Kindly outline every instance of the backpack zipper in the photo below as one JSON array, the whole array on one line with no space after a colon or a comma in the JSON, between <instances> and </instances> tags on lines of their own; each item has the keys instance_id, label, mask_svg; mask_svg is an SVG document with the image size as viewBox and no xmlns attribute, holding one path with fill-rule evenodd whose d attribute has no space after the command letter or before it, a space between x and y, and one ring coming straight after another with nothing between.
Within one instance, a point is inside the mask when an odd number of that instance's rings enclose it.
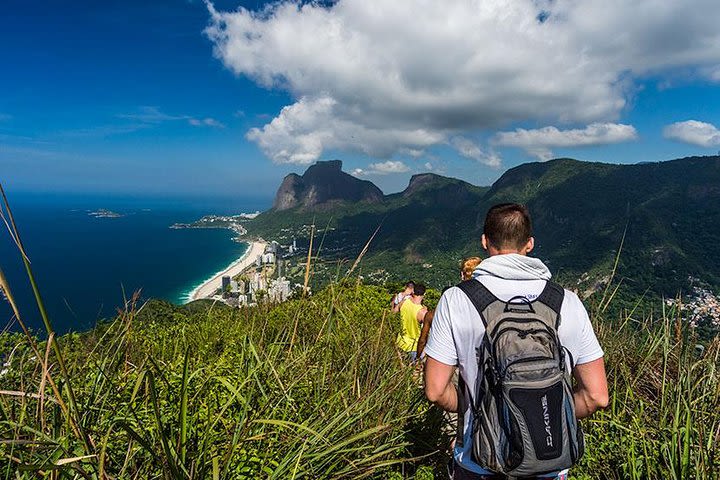
<instances>
[{"instance_id":1,"label":"backpack zipper","mask_svg":"<svg viewBox=\"0 0 720 480\"><path fill-rule=\"evenodd\" d=\"M516 364L530 362L532 361L549 360L555 361L556 359L553 357L538 356L534 356L532 357L521 358L511 362L505 367L504 372L505 372L512 366Z\"/></svg>"},{"instance_id":2,"label":"backpack zipper","mask_svg":"<svg viewBox=\"0 0 720 480\"><path fill-rule=\"evenodd\" d=\"M552 334L551 329L545 323L540 320L536 319L518 318L506 318L497 323L490 334L491 338L495 336L502 324L507 322L520 323L537 323L543 326L548 332Z\"/></svg>"},{"instance_id":3,"label":"backpack zipper","mask_svg":"<svg viewBox=\"0 0 720 480\"><path fill-rule=\"evenodd\" d=\"M492 346L493 351L495 351L497 342L498 342L505 332L513 331L518 332L520 338L524 339L527 335L539 333L543 333L548 335L554 341L555 339L547 329L531 329L525 330L515 327L508 327L501 332L493 341Z\"/></svg>"}]
</instances>

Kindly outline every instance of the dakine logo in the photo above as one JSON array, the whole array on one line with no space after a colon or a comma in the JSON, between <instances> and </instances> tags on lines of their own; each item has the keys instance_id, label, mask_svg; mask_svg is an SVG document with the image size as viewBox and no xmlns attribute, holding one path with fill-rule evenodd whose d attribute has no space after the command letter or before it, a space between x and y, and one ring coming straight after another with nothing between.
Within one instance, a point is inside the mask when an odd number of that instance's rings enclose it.
<instances>
[{"instance_id":1,"label":"dakine logo","mask_svg":"<svg viewBox=\"0 0 720 480\"><path fill-rule=\"evenodd\" d=\"M543 395L541 398L541 402L543 414L543 417L545 425L546 441L547 446L552 447L553 445L553 438L550 426L550 418L548 404L547 395Z\"/></svg>"}]
</instances>

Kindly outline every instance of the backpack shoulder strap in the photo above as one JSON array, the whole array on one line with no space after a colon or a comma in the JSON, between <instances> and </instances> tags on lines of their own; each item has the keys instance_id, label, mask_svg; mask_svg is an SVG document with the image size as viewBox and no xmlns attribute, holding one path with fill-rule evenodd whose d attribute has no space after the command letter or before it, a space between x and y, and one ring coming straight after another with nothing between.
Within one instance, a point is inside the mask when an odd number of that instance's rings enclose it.
<instances>
[{"instance_id":1,"label":"backpack shoulder strap","mask_svg":"<svg viewBox=\"0 0 720 480\"><path fill-rule=\"evenodd\" d=\"M564 297L564 289L559 285L548 280L545 287L536 300L551 308L556 313L559 315Z\"/></svg>"},{"instance_id":2,"label":"backpack shoulder strap","mask_svg":"<svg viewBox=\"0 0 720 480\"><path fill-rule=\"evenodd\" d=\"M536 301L540 302L550 308L556 315L556 320L555 329L559 328L561 307L564 299L564 288L557 284L548 280L545 287L541 293L536 299Z\"/></svg>"},{"instance_id":3,"label":"backpack shoulder strap","mask_svg":"<svg viewBox=\"0 0 720 480\"><path fill-rule=\"evenodd\" d=\"M492 303L498 300L480 281L472 279L461 282L457 285L465 294L469 299L476 309L485 327L488 327L482 312ZM462 448L464 441L464 419L465 411L468 406L475 415L476 410L470 389L460 373L458 380L458 417L457 422L456 445Z\"/></svg>"},{"instance_id":4,"label":"backpack shoulder strap","mask_svg":"<svg viewBox=\"0 0 720 480\"><path fill-rule=\"evenodd\" d=\"M487 323L482 313L490 304L498 300L482 283L474 279L470 279L462 282L457 285L466 295L474 305L479 314L484 326L487 327Z\"/></svg>"}]
</instances>

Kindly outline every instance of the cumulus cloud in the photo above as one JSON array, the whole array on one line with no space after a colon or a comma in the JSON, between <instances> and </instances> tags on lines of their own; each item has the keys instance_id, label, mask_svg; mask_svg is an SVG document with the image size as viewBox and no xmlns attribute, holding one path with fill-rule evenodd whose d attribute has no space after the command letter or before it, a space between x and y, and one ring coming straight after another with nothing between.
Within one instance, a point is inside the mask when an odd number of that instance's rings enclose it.
<instances>
[{"instance_id":1,"label":"cumulus cloud","mask_svg":"<svg viewBox=\"0 0 720 480\"><path fill-rule=\"evenodd\" d=\"M374 163L370 164L370 169L375 171L379 173L383 173L387 174L392 173L402 173L410 171L409 167L400 161L387 161L385 162Z\"/></svg>"},{"instance_id":2,"label":"cumulus cloud","mask_svg":"<svg viewBox=\"0 0 720 480\"><path fill-rule=\"evenodd\" d=\"M485 151L478 145L470 140L463 137L455 137L451 139L450 143L457 151L463 157L475 160L483 164L493 168L499 168L501 165L501 157L493 151Z\"/></svg>"},{"instance_id":3,"label":"cumulus cloud","mask_svg":"<svg viewBox=\"0 0 720 480\"><path fill-rule=\"evenodd\" d=\"M409 172L411 170L407 165L400 161L390 161L371 163L367 169L357 168L352 171L352 174L356 176L375 175L383 175L401 173Z\"/></svg>"},{"instance_id":4,"label":"cumulus cloud","mask_svg":"<svg viewBox=\"0 0 720 480\"><path fill-rule=\"evenodd\" d=\"M510 132L498 132L491 141L495 144L502 146L509 146L522 148L532 155L542 160L549 160L552 156L551 147L570 147L587 146L620 143L637 139L637 130L631 125L608 123L593 123L582 129L573 129L561 130L553 126L549 126L538 129L523 129L519 128Z\"/></svg>"},{"instance_id":5,"label":"cumulus cloud","mask_svg":"<svg viewBox=\"0 0 720 480\"><path fill-rule=\"evenodd\" d=\"M687 120L689 121L677 122L665 127L663 133L666 138L679 141L690 144L708 148L713 147L720 146L720 130L712 124L694 120Z\"/></svg>"},{"instance_id":6,"label":"cumulus cloud","mask_svg":"<svg viewBox=\"0 0 720 480\"><path fill-rule=\"evenodd\" d=\"M502 128L522 120L559 125L584 125L617 121L636 80L645 76L661 77L676 70L692 71L708 79L716 78L720 57L720 31L715 23L720 14L718 0L693 0L691 8L683 0L517 0L459 0L452 2L430 2L423 0L346 0L300 4L281 0L257 12L241 8L232 12L219 12L208 2L212 22L205 32L214 44L215 55L235 74L248 76L265 87L284 90L295 99L270 122L247 133L275 162L312 163L327 149L347 150L384 158L407 151L421 152L434 145L452 143L454 137L481 130Z\"/></svg>"},{"instance_id":7,"label":"cumulus cloud","mask_svg":"<svg viewBox=\"0 0 720 480\"><path fill-rule=\"evenodd\" d=\"M434 145L442 141L443 137L440 133L420 128L414 129L386 126L367 125L349 120L345 113L338 110L344 107L331 97L314 98L304 97L292 105L283 108L279 115L263 127L251 129L247 135L248 139L256 142L267 156L277 163L310 164L317 160L325 149L338 149L363 153L373 157L386 158L399 151L408 153Z\"/></svg>"}]
</instances>

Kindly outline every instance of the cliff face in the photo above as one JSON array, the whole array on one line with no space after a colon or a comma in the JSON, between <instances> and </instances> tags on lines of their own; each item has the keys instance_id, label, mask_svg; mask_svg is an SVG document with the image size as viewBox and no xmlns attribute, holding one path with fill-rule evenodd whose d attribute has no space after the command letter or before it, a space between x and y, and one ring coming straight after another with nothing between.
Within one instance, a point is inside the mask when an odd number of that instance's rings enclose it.
<instances>
[{"instance_id":1,"label":"cliff face","mask_svg":"<svg viewBox=\"0 0 720 480\"><path fill-rule=\"evenodd\" d=\"M358 179L342 171L342 161L338 160L331 161L320 161L308 168L302 176L293 173L286 176L278 189L273 206L273 210L280 211L298 207L309 209L320 208L340 201L377 203L383 201L383 192L371 182Z\"/></svg>"}]
</instances>

